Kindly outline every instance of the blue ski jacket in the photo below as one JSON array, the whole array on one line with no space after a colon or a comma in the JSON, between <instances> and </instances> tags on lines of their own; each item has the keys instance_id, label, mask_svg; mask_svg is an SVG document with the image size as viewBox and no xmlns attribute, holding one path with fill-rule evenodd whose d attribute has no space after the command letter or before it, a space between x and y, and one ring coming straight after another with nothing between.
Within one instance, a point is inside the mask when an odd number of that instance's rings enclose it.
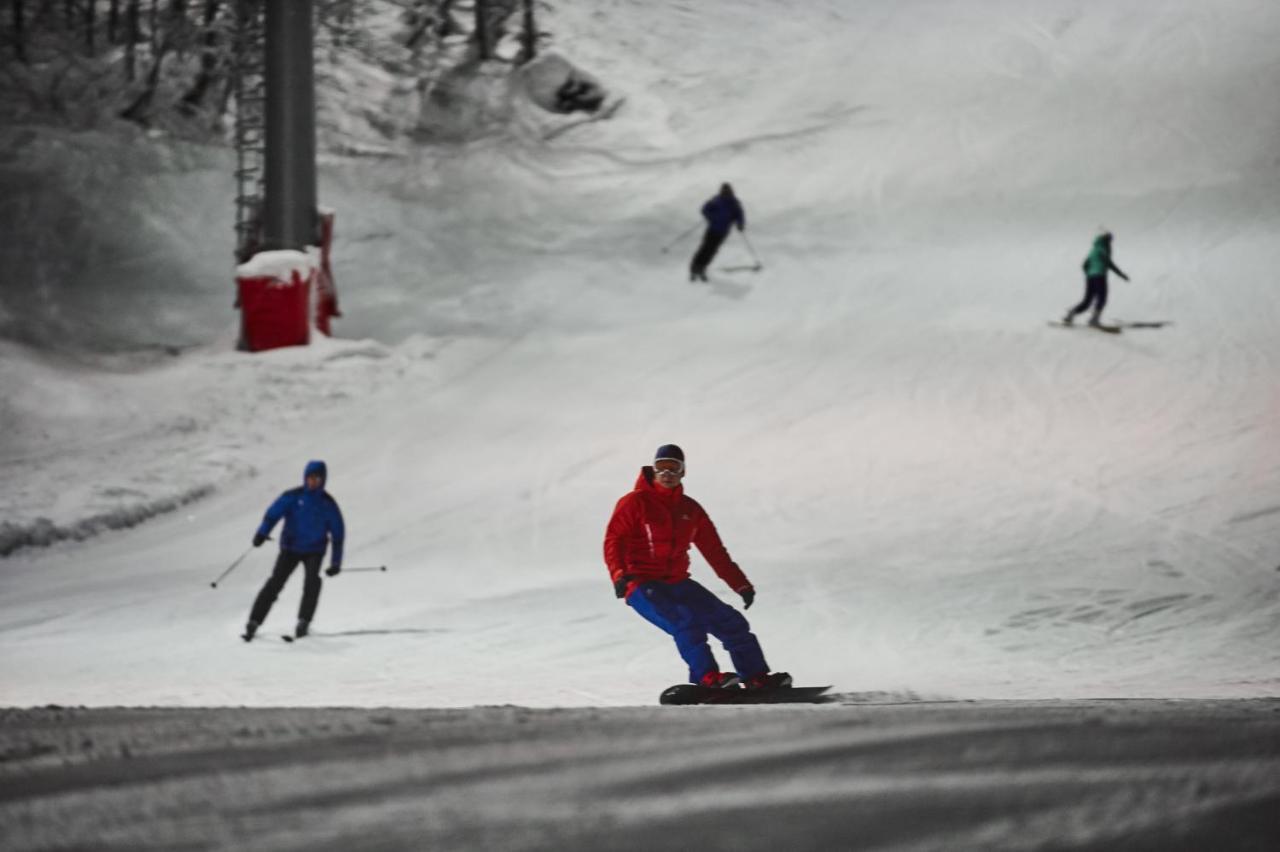
<instances>
[{"instance_id":1,"label":"blue ski jacket","mask_svg":"<svg viewBox=\"0 0 1280 852\"><path fill-rule=\"evenodd\" d=\"M309 461L304 472L304 485L281 494L269 507L258 530L259 535L268 536L276 523L283 519L284 525L280 541L281 550L307 554L324 553L331 539L333 546L331 565L341 567L345 530L342 515L337 502L324 488L328 468L323 461ZM321 477L321 486L313 491L305 486L306 477L315 474Z\"/></svg>"},{"instance_id":2,"label":"blue ski jacket","mask_svg":"<svg viewBox=\"0 0 1280 852\"><path fill-rule=\"evenodd\" d=\"M743 209L737 198L733 195L717 194L704 204L701 212L707 223L708 230L717 234L723 234L728 232L732 225L737 224L740 229L745 227L745 217Z\"/></svg>"}]
</instances>

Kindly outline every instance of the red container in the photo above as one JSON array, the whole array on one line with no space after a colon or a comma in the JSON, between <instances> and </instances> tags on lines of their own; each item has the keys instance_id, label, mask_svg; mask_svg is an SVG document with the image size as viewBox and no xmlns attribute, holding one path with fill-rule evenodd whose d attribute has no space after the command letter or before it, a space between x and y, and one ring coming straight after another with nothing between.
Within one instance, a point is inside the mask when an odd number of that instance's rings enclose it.
<instances>
[{"instance_id":1,"label":"red container","mask_svg":"<svg viewBox=\"0 0 1280 852\"><path fill-rule=\"evenodd\" d=\"M245 348L254 352L289 346L309 344L310 295L316 269L304 253L289 251L261 252L237 269L237 287L242 318L242 334Z\"/></svg>"}]
</instances>

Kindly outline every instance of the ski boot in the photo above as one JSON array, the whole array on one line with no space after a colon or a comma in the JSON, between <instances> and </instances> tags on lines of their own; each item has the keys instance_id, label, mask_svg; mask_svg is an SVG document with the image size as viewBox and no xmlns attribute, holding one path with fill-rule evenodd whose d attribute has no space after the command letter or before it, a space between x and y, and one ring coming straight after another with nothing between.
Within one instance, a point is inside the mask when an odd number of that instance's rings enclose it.
<instances>
[{"instance_id":1,"label":"ski boot","mask_svg":"<svg viewBox=\"0 0 1280 852\"><path fill-rule=\"evenodd\" d=\"M260 623L253 621L249 621L246 626L245 630L241 637L245 642L250 642L254 638Z\"/></svg>"},{"instance_id":2,"label":"ski boot","mask_svg":"<svg viewBox=\"0 0 1280 852\"><path fill-rule=\"evenodd\" d=\"M764 673L749 678L744 685L747 690L769 690L786 688L792 686L792 678L788 673L782 672Z\"/></svg>"},{"instance_id":3,"label":"ski boot","mask_svg":"<svg viewBox=\"0 0 1280 852\"><path fill-rule=\"evenodd\" d=\"M725 673L713 671L705 674L699 682L700 686L711 688L719 688L723 689L736 688L740 685L740 680L737 674L731 672Z\"/></svg>"},{"instance_id":4,"label":"ski boot","mask_svg":"<svg viewBox=\"0 0 1280 852\"><path fill-rule=\"evenodd\" d=\"M301 638L306 637L309 633L309 622L304 620L299 620L296 625L295 634L295 638Z\"/></svg>"}]
</instances>

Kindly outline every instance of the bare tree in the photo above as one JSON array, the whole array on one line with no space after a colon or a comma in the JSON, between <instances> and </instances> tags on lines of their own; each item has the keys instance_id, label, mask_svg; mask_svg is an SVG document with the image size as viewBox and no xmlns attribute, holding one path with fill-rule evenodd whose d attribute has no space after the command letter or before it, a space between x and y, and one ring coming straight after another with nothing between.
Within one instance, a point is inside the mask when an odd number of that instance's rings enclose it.
<instances>
[{"instance_id":1,"label":"bare tree","mask_svg":"<svg viewBox=\"0 0 1280 852\"><path fill-rule=\"evenodd\" d=\"M328 0L319 4L316 8L319 18L318 27L328 32L331 38L334 47L353 44L355 40L354 33L356 16L355 4L354 0Z\"/></svg>"},{"instance_id":2,"label":"bare tree","mask_svg":"<svg viewBox=\"0 0 1280 852\"><path fill-rule=\"evenodd\" d=\"M522 64L530 61L536 57L538 36L535 19L534 8L536 0L523 0L523 15L521 39L522 47L518 62Z\"/></svg>"},{"instance_id":3,"label":"bare tree","mask_svg":"<svg viewBox=\"0 0 1280 852\"><path fill-rule=\"evenodd\" d=\"M24 5L23 0L13 0L12 7L12 15L14 34L15 56L20 61L26 64L27 60L25 42L25 28Z\"/></svg>"},{"instance_id":4,"label":"bare tree","mask_svg":"<svg viewBox=\"0 0 1280 852\"><path fill-rule=\"evenodd\" d=\"M474 0L475 26L475 35L479 60L483 61L491 59L493 51L489 22L489 0Z\"/></svg>"},{"instance_id":5,"label":"bare tree","mask_svg":"<svg viewBox=\"0 0 1280 852\"><path fill-rule=\"evenodd\" d=\"M95 0L86 0L85 7L86 46L90 57L95 53L95 31L96 23L95 19L96 5Z\"/></svg>"},{"instance_id":6,"label":"bare tree","mask_svg":"<svg viewBox=\"0 0 1280 852\"><path fill-rule=\"evenodd\" d=\"M214 83L219 65L219 33L216 23L222 0L205 0L200 40L201 46L200 69L192 86L183 96L180 103L180 109L189 114L194 113L202 104L207 90Z\"/></svg>"},{"instance_id":7,"label":"bare tree","mask_svg":"<svg viewBox=\"0 0 1280 852\"><path fill-rule=\"evenodd\" d=\"M443 39L463 31L453 17L452 8L454 0L418 0L410 12L409 31L405 39L405 46L415 50L425 43L424 37L430 35L437 39Z\"/></svg>"},{"instance_id":8,"label":"bare tree","mask_svg":"<svg viewBox=\"0 0 1280 852\"><path fill-rule=\"evenodd\" d=\"M125 68L126 78L130 83L136 79L136 43L140 36L140 12L139 8L140 0L128 0L126 38Z\"/></svg>"},{"instance_id":9,"label":"bare tree","mask_svg":"<svg viewBox=\"0 0 1280 852\"><path fill-rule=\"evenodd\" d=\"M118 43L119 9L119 0L110 0L108 12L108 39L109 43L114 44Z\"/></svg>"},{"instance_id":10,"label":"bare tree","mask_svg":"<svg viewBox=\"0 0 1280 852\"><path fill-rule=\"evenodd\" d=\"M416 6L409 11L411 28L405 39L405 46L411 49L416 48L419 42L429 29L437 22L433 14L429 11L424 10Z\"/></svg>"},{"instance_id":11,"label":"bare tree","mask_svg":"<svg viewBox=\"0 0 1280 852\"><path fill-rule=\"evenodd\" d=\"M440 0L439 5L439 15L441 20L436 33L438 37L442 38L462 32L462 28L453 17L453 7L455 0Z\"/></svg>"},{"instance_id":12,"label":"bare tree","mask_svg":"<svg viewBox=\"0 0 1280 852\"><path fill-rule=\"evenodd\" d=\"M171 41L167 36L160 39L159 44L155 52L152 64L143 90L128 107L121 111L120 117L143 124L145 123L159 83L161 67L171 46Z\"/></svg>"},{"instance_id":13,"label":"bare tree","mask_svg":"<svg viewBox=\"0 0 1280 852\"><path fill-rule=\"evenodd\" d=\"M190 23L187 16L186 0L171 0L169 11L169 22L167 26L174 41L176 52L180 58L185 57L185 53L191 42Z\"/></svg>"}]
</instances>

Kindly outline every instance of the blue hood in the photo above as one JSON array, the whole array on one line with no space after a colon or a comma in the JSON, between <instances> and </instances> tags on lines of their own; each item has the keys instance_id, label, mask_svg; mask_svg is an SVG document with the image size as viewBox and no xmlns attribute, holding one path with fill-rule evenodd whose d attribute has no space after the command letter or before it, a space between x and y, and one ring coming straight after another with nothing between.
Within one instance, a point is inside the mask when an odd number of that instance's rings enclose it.
<instances>
[{"instance_id":1,"label":"blue hood","mask_svg":"<svg viewBox=\"0 0 1280 852\"><path fill-rule=\"evenodd\" d=\"M321 488L324 488L327 478L327 467L324 461L317 460L313 460L308 462L304 470L304 478L303 483L305 487L307 477L313 475L318 475L321 480Z\"/></svg>"}]
</instances>

